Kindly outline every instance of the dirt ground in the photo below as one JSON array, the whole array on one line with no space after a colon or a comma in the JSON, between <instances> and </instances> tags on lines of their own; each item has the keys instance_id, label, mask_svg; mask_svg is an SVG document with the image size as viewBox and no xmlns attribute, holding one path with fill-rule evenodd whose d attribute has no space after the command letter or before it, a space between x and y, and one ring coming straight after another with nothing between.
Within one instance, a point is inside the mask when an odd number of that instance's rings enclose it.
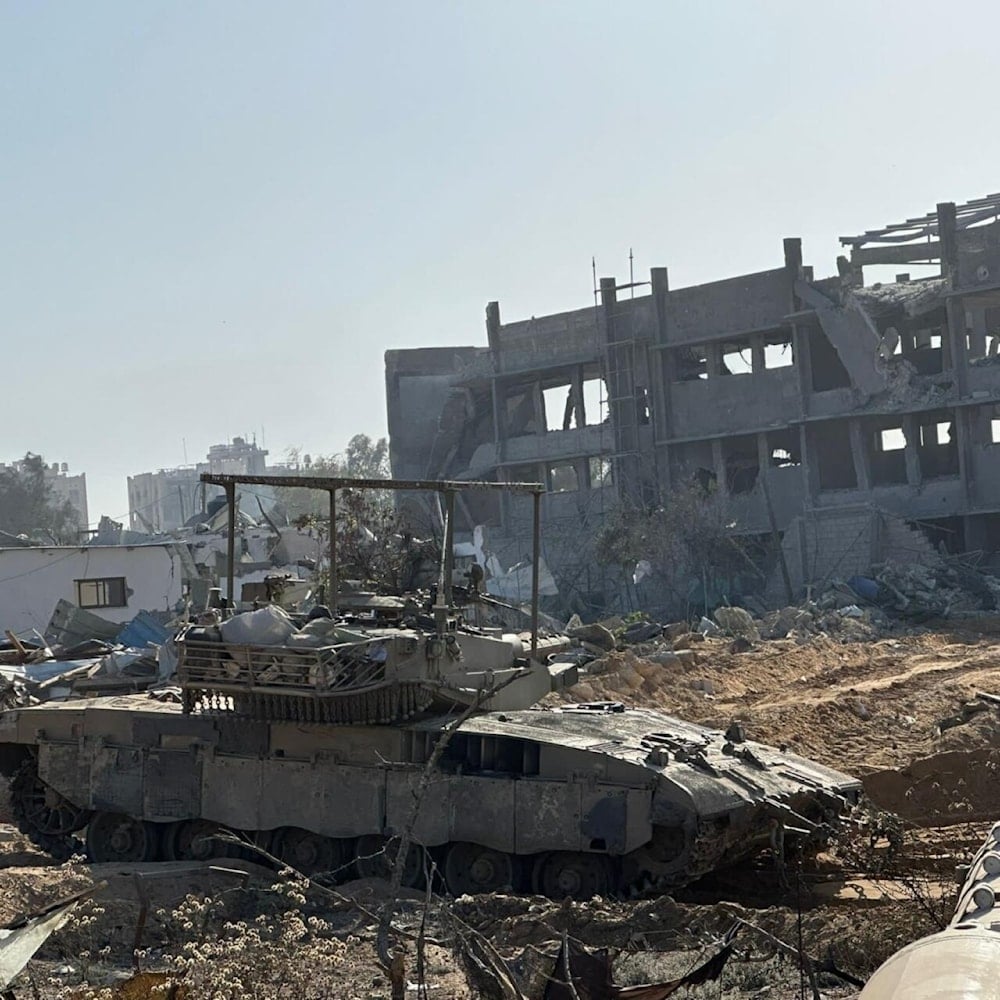
<instances>
[{"instance_id":1,"label":"dirt ground","mask_svg":"<svg viewBox=\"0 0 1000 1000\"><path fill-rule=\"evenodd\" d=\"M483 896L433 903L427 911L419 894L410 893L400 902L395 927L403 934L406 997L469 998L488 995L475 955L482 946L506 960L527 1000L542 1000L537 970L551 961L563 938L610 951L614 981L621 985L675 978L715 953L720 936L738 919L746 921L722 978L678 995L785 999L800 996L800 969L777 953L769 935L802 948L818 964L817 983L824 997L855 997L857 986L892 951L949 918L956 890L954 871L976 851L999 814L1000 706L975 696L1000 693L1000 619L982 619L920 632L903 632L868 642L843 642L830 636L762 641L746 652L731 653L729 639L694 641L686 661L661 666L643 657L654 647L636 647L608 655L581 684L559 696L572 701L621 700L720 728L741 719L750 739L781 745L862 778L872 803L901 816L901 844L893 848L860 829L793 873L791 889L782 889L769 859L717 874L670 897L632 901L553 902L535 897ZM183 969L181 997L391 997L390 979L375 957L375 919L386 902L386 884L368 880L329 890L288 884L271 870L244 862L219 862L227 871L161 865L137 867L55 865L8 826L0 825L0 923L98 880L108 885L44 946L17 987L18 997L90 996L82 981L110 996L151 996L115 986L130 972L143 895L149 899L140 944L144 969ZM425 936L423 976L416 964L416 938Z\"/></svg>"}]
</instances>

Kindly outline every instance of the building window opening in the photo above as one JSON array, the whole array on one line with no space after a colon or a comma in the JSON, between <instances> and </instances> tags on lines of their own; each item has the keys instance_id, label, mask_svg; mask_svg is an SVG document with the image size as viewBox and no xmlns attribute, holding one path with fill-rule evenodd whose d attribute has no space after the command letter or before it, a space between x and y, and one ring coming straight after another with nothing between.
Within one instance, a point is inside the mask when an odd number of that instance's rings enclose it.
<instances>
[{"instance_id":1,"label":"building window opening","mask_svg":"<svg viewBox=\"0 0 1000 1000\"><path fill-rule=\"evenodd\" d=\"M589 458L589 484L591 488L600 488L612 484L612 464L610 459L602 456L594 456Z\"/></svg>"},{"instance_id":2,"label":"building window opening","mask_svg":"<svg viewBox=\"0 0 1000 1000\"><path fill-rule=\"evenodd\" d=\"M879 432L879 450L883 452L897 451L905 449L906 441L904 432L902 427L892 427L884 429Z\"/></svg>"},{"instance_id":3,"label":"building window opening","mask_svg":"<svg viewBox=\"0 0 1000 1000\"><path fill-rule=\"evenodd\" d=\"M792 342L788 339L767 340L764 347L764 366L766 370L772 370L794 366L794 360Z\"/></svg>"},{"instance_id":4,"label":"building window opening","mask_svg":"<svg viewBox=\"0 0 1000 1000\"><path fill-rule=\"evenodd\" d=\"M648 390L642 386L637 386L635 391L636 395L636 417L638 424L644 426L650 424L650 406Z\"/></svg>"},{"instance_id":5,"label":"building window opening","mask_svg":"<svg viewBox=\"0 0 1000 1000\"><path fill-rule=\"evenodd\" d=\"M958 449L952 420L941 420L942 413L924 423L920 423L918 453L921 477L927 479L956 476L959 472Z\"/></svg>"},{"instance_id":6,"label":"building window opening","mask_svg":"<svg viewBox=\"0 0 1000 1000\"><path fill-rule=\"evenodd\" d=\"M872 433L870 463L872 484L877 486L905 484L907 479L905 451L906 447L906 437L902 426L889 426L875 429Z\"/></svg>"},{"instance_id":7,"label":"building window opening","mask_svg":"<svg viewBox=\"0 0 1000 1000\"><path fill-rule=\"evenodd\" d=\"M578 479L576 467L572 464L552 465L549 470L549 491L555 493L570 492L578 490Z\"/></svg>"},{"instance_id":8,"label":"building window opening","mask_svg":"<svg viewBox=\"0 0 1000 1000\"><path fill-rule=\"evenodd\" d=\"M513 437L538 433L539 427L534 400L534 395L530 387L523 386L509 391L506 397L506 410L508 434Z\"/></svg>"},{"instance_id":9,"label":"building window opening","mask_svg":"<svg viewBox=\"0 0 1000 1000\"><path fill-rule=\"evenodd\" d=\"M725 343L721 349L722 357L721 370L722 374L737 375L753 373L752 352L749 342L740 341L736 343Z\"/></svg>"},{"instance_id":10,"label":"building window opening","mask_svg":"<svg viewBox=\"0 0 1000 1000\"><path fill-rule=\"evenodd\" d=\"M810 334L810 366L813 391L820 392L850 387L851 381L838 353L822 330L813 329Z\"/></svg>"},{"instance_id":11,"label":"building window opening","mask_svg":"<svg viewBox=\"0 0 1000 1000\"><path fill-rule=\"evenodd\" d=\"M676 380L681 382L708 379L708 360L707 353L704 347L686 347L677 350L675 354L676 374Z\"/></svg>"},{"instance_id":12,"label":"building window opening","mask_svg":"<svg viewBox=\"0 0 1000 1000\"><path fill-rule=\"evenodd\" d=\"M952 427L952 423L949 421L925 425L920 426L920 445L923 447L934 445L949 444L951 441Z\"/></svg>"},{"instance_id":13,"label":"building window opening","mask_svg":"<svg viewBox=\"0 0 1000 1000\"><path fill-rule=\"evenodd\" d=\"M91 578L75 580L77 604L81 609L110 608L122 608L127 607L127 597L126 580L123 576L113 578Z\"/></svg>"},{"instance_id":14,"label":"building window opening","mask_svg":"<svg viewBox=\"0 0 1000 1000\"><path fill-rule=\"evenodd\" d=\"M926 328L915 331L912 336L913 349L905 354L907 358L921 375L937 374L943 371L944 357L942 334L940 328Z\"/></svg>"},{"instance_id":15,"label":"building window opening","mask_svg":"<svg viewBox=\"0 0 1000 1000\"><path fill-rule=\"evenodd\" d=\"M798 433L793 431L779 431L767 433L768 462L771 468L780 468L799 467L801 463L801 458Z\"/></svg>"},{"instance_id":16,"label":"building window opening","mask_svg":"<svg viewBox=\"0 0 1000 1000\"><path fill-rule=\"evenodd\" d=\"M593 426L605 423L609 418L607 391L604 380L600 377L584 379L582 385L583 406L586 425Z\"/></svg>"},{"instance_id":17,"label":"building window opening","mask_svg":"<svg viewBox=\"0 0 1000 1000\"><path fill-rule=\"evenodd\" d=\"M891 325L883 330L879 347L879 355L885 360L902 354L903 350L902 338L897 328Z\"/></svg>"},{"instance_id":18,"label":"building window opening","mask_svg":"<svg viewBox=\"0 0 1000 1000\"><path fill-rule=\"evenodd\" d=\"M750 493L756 484L759 472L759 464L756 437L748 436L725 441L723 454L725 465L727 490L733 494Z\"/></svg>"},{"instance_id":19,"label":"building window opening","mask_svg":"<svg viewBox=\"0 0 1000 1000\"><path fill-rule=\"evenodd\" d=\"M991 432L991 444L1000 444L1000 417L993 417L990 422Z\"/></svg>"},{"instance_id":20,"label":"building window opening","mask_svg":"<svg viewBox=\"0 0 1000 1000\"><path fill-rule=\"evenodd\" d=\"M813 438L818 458L820 489L824 491L849 490L857 489L857 478L854 464L848 427L844 420L820 425L813 430Z\"/></svg>"},{"instance_id":21,"label":"building window opening","mask_svg":"<svg viewBox=\"0 0 1000 1000\"><path fill-rule=\"evenodd\" d=\"M558 385L543 389L542 393L544 404L546 426L547 432L573 429L582 425L573 386L569 383L563 383Z\"/></svg>"}]
</instances>

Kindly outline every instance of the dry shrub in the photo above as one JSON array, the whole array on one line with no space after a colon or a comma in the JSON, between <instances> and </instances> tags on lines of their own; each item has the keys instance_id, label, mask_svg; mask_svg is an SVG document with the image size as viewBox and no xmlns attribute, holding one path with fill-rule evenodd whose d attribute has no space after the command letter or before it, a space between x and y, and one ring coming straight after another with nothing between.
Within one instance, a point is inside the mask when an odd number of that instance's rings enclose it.
<instances>
[{"instance_id":1,"label":"dry shrub","mask_svg":"<svg viewBox=\"0 0 1000 1000\"><path fill-rule=\"evenodd\" d=\"M229 920L224 900L188 895L171 913L157 912L167 944L161 953L147 950L137 956L142 964L170 973L150 990L149 997L167 998L180 996L210 1000L287 1000L339 996L338 981L344 959L354 941L336 939L332 926L320 916L307 912L302 883L282 882L272 887L279 903L251 919ZM51 977L50 985L59 988L58 996L74 1000L119 1000L122 996L123 955L112 956L109 945L92 952L85 948L76 956L78 965L71 974ZM98 944L100 907L75 915L66 943L84 943L90 934Z\"/></svg>"}]
</instances>

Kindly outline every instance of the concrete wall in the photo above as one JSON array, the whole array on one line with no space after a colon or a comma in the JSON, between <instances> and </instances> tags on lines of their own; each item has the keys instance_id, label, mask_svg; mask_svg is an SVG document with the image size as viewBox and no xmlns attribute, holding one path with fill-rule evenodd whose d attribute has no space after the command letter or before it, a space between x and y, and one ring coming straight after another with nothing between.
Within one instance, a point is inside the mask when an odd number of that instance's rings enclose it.
<instances>
[{"instance_id":1,"label":"concrete wall","mask_svg":"<svg viewBox=\"0 0 1000 1000\"><path fill-rule=\"evenodd\" d=\"M792 366L760 373L732 375L670 384L666 390L670 408L670 418L677 437L689 437L697 435L731 434L736 428L743 432L760 428L784 426L799 413L798 375Z\"/></svg>"},{"instance_id":2,"label":"concrete wall","mask_svg":"<svg viewBox=\"0 0 1000 1000\"><path fill-rule=\"evenodd\" d=\"M412 349L385 351L387 419L390 430L390 463L395 478L416 479L424 477L433 449L443 405L457 376L465 367L488 354L486 349L470 347Z\"/></svg>"},{"instance_id":3,"label":"concrete wall","mask_svg":"<svg viewBox=\"0 0 1000 1000\"><path fill-rule=\"evenodd\" d=\"M793 275L781 268L669 291L667 301L665 341L671 343L718 338L724 335L778 327L784 323L783 317L790 311Z\"/></svg>"},{"instance_id":4,"label":"concrete wall","mask_svg":"<svg viewBox=\"0 0 1000 1000\"><path fill-rule=\"evenodd\" d=\"M507 374L525 371L533 371L559 364L574 363L600 357L602 345L596 310L592 307L509 323L501 326L499 333L497 359L499 372Z\"/></svg>"},{"instance_id":5,"label":"concrete wall","mask_svg":"<svg viewBox=\"0 0 1000 1000\"><path fill-rule=\"evenodd\" d=\"M182 561L173 545L144 545L140 546L112 546L33 548L0 548L0 624L17 632L31 628L44 629L58 600L64 599L74 604L78 601L75 580L125 577L127 606L88 609L109 621L127 623L141 610L168 610L183 597L185 582Z\"/></svg>"},{"instance_id":6,"label":"concrete wall","mask_svg":"<svg viewBox=\"0 0 1000 1000\"><path fill-rule=\"evenodd\" d=\"M933 562L938 558L934 547L919 530L911 528L901 519L869 506L844 507L837 509L810 511L793 519L784 533L782 552L788 568L795 600L801 598L809 586L815 597L834 580L845 581L854 575L867 575L874 564L890 560L898 563ZM785 603L786 597L780 567L776 565L767 584L766 598L774 604Z\"/></svg>"}]
</instances>

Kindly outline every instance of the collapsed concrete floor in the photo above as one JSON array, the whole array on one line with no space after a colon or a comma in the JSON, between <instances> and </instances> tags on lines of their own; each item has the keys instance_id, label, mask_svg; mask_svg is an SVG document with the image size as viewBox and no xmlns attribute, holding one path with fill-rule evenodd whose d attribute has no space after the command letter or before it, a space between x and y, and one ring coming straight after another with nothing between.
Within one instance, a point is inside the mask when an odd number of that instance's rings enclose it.
<instances>
[{"instance_id":1,"label":"collapsed concrete floor","mask_svg":"<svg viewBox=\"0 0 1000 1000\"><path fill-rule=\"evenodd\" d=\"M982 619L860 642L829 634L760 641L743 653L730 652L732 639L691 640L693 654L654 663L657 643L634 646L589 665L592 673L565 697L583 700L606 697L661 709L701 723L724 727L739 718L751 738L779 744L861 776L873 804L901 815L899 825L861 826L800 873L789 863L789 888L783 888L772 859L717 874L669 898L560 904L536 897L483 896L430 905L423 977L432 998L484 996L482 987L452 946L455 919L476 930L524 975L531 956L558 949L563 933L591 948L613 948L616 984L670 980L711 956L721 935L739 918L795 946L800 926L805 953L861 981L892 951L948 918L955 898L954 868L970 858L1000 810L1000 790L990 778L999 759L1000 709L976 696L1000 692L1000 619ZM386 884L371 880L340 887L341 900L319 890L271 887L282 882L273 872L241 862L221 864L249 870L249 877L178 870L146 882L151 898L142 939L144 968L163 969L172 961L187 962L191 997L201 996L207 967L219 978L212 991L220 995L388 997L391 983L375 956L376 919L387 897ZM56 933L28 968L41 997L89 995L78 984L103 987L129 973L140 908L131 867L55 865L7 826L0 831L0 920L50 901L97 878L109 881L83 918ZM791 997L800 995L799 970L761 935L745 927L719 981L690 988L688 996ZM395 926L417 937L425 908L422 894L406 892ZM857 988L828 971L817 974L823 996L853 997ZM419 997L414 940L406 941L405 977ZM215 901L215 915L183 899L208 892ZM224 954L191 947L192 940L216 942L227 941ZM17 995L32 996L32 987L22 980Z\"/></svg>"}]
</instances>

